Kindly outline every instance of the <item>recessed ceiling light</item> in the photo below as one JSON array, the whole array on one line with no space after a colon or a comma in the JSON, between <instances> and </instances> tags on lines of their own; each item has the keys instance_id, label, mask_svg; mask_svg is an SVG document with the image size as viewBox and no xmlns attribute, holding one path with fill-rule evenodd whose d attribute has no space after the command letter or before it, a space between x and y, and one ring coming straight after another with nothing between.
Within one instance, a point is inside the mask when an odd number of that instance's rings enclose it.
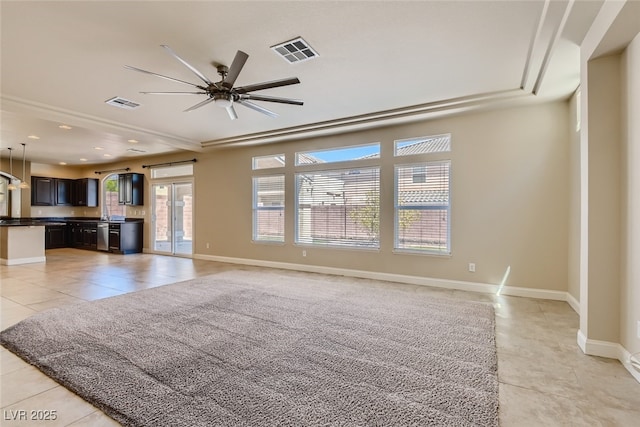
<instances>
[{"instance_id":1,"label":"recessed ceiling light","mask_svg":"<svg viewBox=\"0 0 640 427\"><path fill-rule=\"evenodd\" d=\"M105 157L111 157L111 154L106 153L102 155Z\"/></svg>"},{"instance_id":2,"label":"recessed ceiling light","mask_svg":"<svg viewBox=\"0 0 640 427\"><path fill-rule=\"evenodd\" d=\"M133 139L129 139L128 142L131 143L135 144L139 142L138 140Z\"/></svg>"},{"instance_id":3,"label":"recessed ceiling light","mask_svg":"<svg viewBox=\"0 0 640 427\"><path fill-rule=\"evenodd\" d=\"M80 158L79 160L83 162L85 162L89 159L84 158Z\"/></svg>"},{"instance_id":4,"label":"recessed ceiling light","mask_svg":"<svg viewBox=\"0 0 640 427\"><path fill-rule=\"evenodd\" d=\"M97 146L93 148L96 150L102 150L105 148Z\"/></svg>"},{"instance_id":5,"label":"recessed ceiling light","mask_svg":"<svg viewBox=\"0 0 640 427\"><path fill-rule=\"evenodd\" d=\"M68 130L72 129L72 127L64 124L60 125L59 124L59 128L63 129Z\"/></svg>"},{"instance_id":6,"label":"recessed ceiling light","mask_svg":"<svg viewBox=\"0 0 640 427\"><path fill-rule=\"evenodd\" d=\"M41 138L35 135L29 135L27 138L35 140L37 140Z\"/></svg>"},{"instance_id":7,"label":"recessed ceiling light","mask_svg":"<svg viewBox=\"0 0 640 427\"><path fill-rule=\"evenodd\" d=\"M62 161L58 163L60 164L58 165L67 165L67 163Z\"/></svg>"}]
</instances>

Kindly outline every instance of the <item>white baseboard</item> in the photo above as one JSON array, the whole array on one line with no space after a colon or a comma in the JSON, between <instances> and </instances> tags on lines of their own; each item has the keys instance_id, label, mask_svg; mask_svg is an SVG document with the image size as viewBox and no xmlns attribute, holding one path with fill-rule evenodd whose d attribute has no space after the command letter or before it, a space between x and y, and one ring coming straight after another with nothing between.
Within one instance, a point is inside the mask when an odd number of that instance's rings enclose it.
<instances>
[{"instance_id":1,"label":"white baseboard","mask_svg":"<svg viewBox=\"0 0 640 427\"><path fill-rule=\"evenodd\" d=\"M566 294L566 301L577 314L580 314L580 303L573 295L568 292Z\"/></svg>"},{"instance_id":2,"label":"white baseboard","mask_svg":"<svg viewBox=\"0 0 640 427\"><path fill-rule=\"evenodd\" d=\"M301 264L218 256L194 254L193 258L220 262L301 271L337 275L395 282L474 292L495 294L500 289L498 285L483 283L453 280L378 272ZM506 286L501 289L500 294L505 295L563 301L567 301L568 292L549 290Z\"/></svg>"},{"instance_id":3,"label":"white baseboard","mask_svg":"<svg viewBox=\"0 0 640 427\"><path fill-rule=\"evenodd\" d=\"M13 265L17 265L33 263L37 263L46 262L46 258L47 257L44 256L40 257L21 258L7 259L0 259L0 264L9 266Z\"/></svg>"},{"instance_id":4,"label":"white baseboard","mask_svg":"<svg viewBox=\"0 0 640 427\"><path fill-rule=\"evenodd\" d=\"M631 364L631 353L624 348L621 344L598 340L588 339L580 329L577 334L577 341L580 348L585 354L595 356L615 359L619 360L622 364L636 380L640 383L640 371L637 371Z\"/></svg>"}]
</instances>

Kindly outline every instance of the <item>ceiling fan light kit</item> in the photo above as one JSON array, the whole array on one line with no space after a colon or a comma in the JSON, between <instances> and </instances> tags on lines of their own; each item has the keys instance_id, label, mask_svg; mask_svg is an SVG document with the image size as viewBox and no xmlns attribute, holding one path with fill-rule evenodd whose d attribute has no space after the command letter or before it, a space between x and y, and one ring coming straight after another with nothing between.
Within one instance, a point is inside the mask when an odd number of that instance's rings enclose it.
<instances>
[{"instance_id":1,"label":"ceiling fan light kit","mask_svg":"<svg viewBox=\"0 0 640 427\"><path fill-rule=\"evenodd\" d=\"M168 45L161 45L167 52L191 71L204 83L196 84L127 65L124 68L191 86L198 91L162 92L140 92L144 94L169 95L206 95L207 99L186 109L185 112L192 111L213 102L217 106L225 109L232 120L238 119L234 107L234 102L271 117L278 117L277 113L256 104L251 101L260 101L303 106L303 101L295 99L250 94L252 92L300 83L299 79L294 77L238 87L234 87L235 82L249 57L245 52L238 50L230 67L222 65L217 65L217 71L221 78L220 82L213 82L202 73L177 54Z\"/></svg>"}]
</instances>

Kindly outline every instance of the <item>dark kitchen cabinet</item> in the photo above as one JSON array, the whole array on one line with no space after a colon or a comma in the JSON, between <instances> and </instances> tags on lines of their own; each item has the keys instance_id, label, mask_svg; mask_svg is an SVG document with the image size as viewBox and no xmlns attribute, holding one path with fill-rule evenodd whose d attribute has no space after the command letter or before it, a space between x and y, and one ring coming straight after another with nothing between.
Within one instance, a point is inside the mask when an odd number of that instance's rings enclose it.
<instances>
[{"instance_id":1,"label":"dark kitchen cabinet","mask_svg":"<svg viewBox=\"0 0 640 427\"><path fill-rule=\"evenodd\" d=\"M55 178L54 181L54 186L55 205L62 206L69 206L73 204L72 194L73 190L74 180L70 179L65 179Z\"/></svg>"},{"instance_id":2,"label":"dark kitchen cabinet","mask_svg":"<svg viewBox=\"0 0 640 427\"><path fill-rule=\"evenodd\" d=\"M68 226L68 246L77 248L97 250L97 222L70 222Z\"/></svg>"},{"instance_id":3,"label":"dark kitchen cabinet","mask_svg":"<svg viewBox=\"0 0 640 427\"><path fill-rule=\"evenodd\" d=\"M142 240L143 234L142 230L143 222L123 222L121 223L109 223L109 251L111 252L123 254L138 253L142 252Z\"/></svg>"},{"instance_id":4,"label":"dark kitchen cabinet","mask_svg":"<svg viewBox=\"0 0 640 427\"><path fill-rule=\"evenodd\" d=\"M91 178L75 179L57 178L32 176L31 181L31 206L73 206L98 207L98 179Z\"/></svg>"},{"instance_id":5,"label":"dark kitchen cabinet","mask_svg":"<svg viewBox=\"0 0 640 427\"><path fill-rule=\"evenodd\" d=\"M31 205L36 206L54 206L54 178L31 176Z\"/></svg>"},{"instance_id":6,"label":"dark kitchen cabinet","mask_svg":"<svg viewBox=\"0 0 640 427\"><path fill-rule=\"evenodd\" d=\"M82 245L83 248L97 250L97 223L88 223L84 224L82 230L83 230Z\"/></svg>"},{"instance_id":7,"label":"dark kitchen cabinet","mask_svg":"<svg viewBox=\"0 0 640 427\"><path fill-rule=\"evenodd\" d=\"M67 225L47 225L45 228L45 249L63 248L68 246L67 229Z\"/></svg>"},{"instance_id":8,"label":"dark kitchen cabinet","mask_svg":"<svg viewBox=\"0 0 640 427\"><path fill-rule=\"evenodd\" d=\"M92 178L85 178L74 180L73 202L73 206L98 207L98 179Z\"/></svg>"},{"instance_id":9,"label":"dark kitchen cabinet","mask_svg":"<svg viewBox=\"0 0 640 427\"><path fill-rule=\"evenodd\" d=\"M134 173L118 174L118 202L122 205L144 205L144 174Z\"/></svg>"},{"instance_id":10,"label":"dark kitchen cabinet","mask_svg":"<svg viewBox=\"0 0 640 427\"><path fill-rule=\"evenodd\" d=\"M83 246L83 230L82 223L72 222L68 224L69 230L68 229L69 236L69 246L78 248Z\"/></svg>"}]
</instances>

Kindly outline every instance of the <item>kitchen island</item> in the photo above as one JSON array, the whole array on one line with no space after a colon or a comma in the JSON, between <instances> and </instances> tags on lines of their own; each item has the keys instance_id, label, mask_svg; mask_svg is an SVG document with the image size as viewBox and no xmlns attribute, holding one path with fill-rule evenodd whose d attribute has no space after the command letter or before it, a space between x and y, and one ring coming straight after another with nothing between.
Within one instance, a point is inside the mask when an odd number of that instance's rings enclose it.
<instances>
[{"instance_id":1,"label":"kitchen island","mask_svg":"<svg viewBox=\"0 0 640 427\"><path fill-rule=\"evenodd\" d=\"M0 264L5 265L13 265L44 262L46 261L45 252L45 225L37 223L19 222L4 223L0 221Z\"/></svg>"}]
</instances>

